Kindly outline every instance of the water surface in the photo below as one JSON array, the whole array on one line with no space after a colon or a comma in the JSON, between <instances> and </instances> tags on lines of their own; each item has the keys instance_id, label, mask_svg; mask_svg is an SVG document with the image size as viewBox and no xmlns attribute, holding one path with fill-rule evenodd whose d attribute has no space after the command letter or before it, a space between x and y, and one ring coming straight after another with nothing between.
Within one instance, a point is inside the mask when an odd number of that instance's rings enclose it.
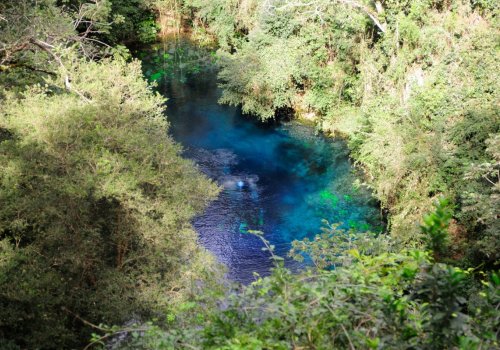
<instances>
[{"instance_id":1,"label":"water surface","mask_svg":"<svg viewBox=\"0 0 500 350\"><path fill-rule=\"evenodd\" d=\"M279 126L264 125L247 116L243 116L238 108L219 105L220 91L217 87L215 73L206 70L206 58L190 46L180 46L174 42L168 42L154 48L142 56L146 76L158 82L158 90L169 99L167 103L167 115L171 125L170 130L174 138L184 146L186 156L194 160L203 172L223 187L220 197L208 207L204 214L196 218L193 223L199 235L200 242L228 267L228 277L236 281L247 283L254 279L254 272L267 276L272 265L268 252L261 250L264 246L259 238L249 234L247 230L258 230L265 233L265 238L275 246L277 254L285 257L293 241L319 234L323 219L359 230L377 229L380 219L377 205L368 191L355 185L357 178L348 156L348 151L344 142L316 135L313 128L293 123L286 123ZM301 265L287 258L286 265L294 269Z\"/></svg>"}]
</instances>

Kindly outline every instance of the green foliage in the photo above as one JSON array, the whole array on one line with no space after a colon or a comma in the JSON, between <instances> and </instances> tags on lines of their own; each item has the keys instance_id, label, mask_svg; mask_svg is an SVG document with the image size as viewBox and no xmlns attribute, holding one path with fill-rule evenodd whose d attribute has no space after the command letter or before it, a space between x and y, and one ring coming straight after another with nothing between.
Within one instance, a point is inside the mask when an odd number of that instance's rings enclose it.
<instances>
[{"instance_id":1,"label":"green foliage","mask_svg":"<svg viewBox=\"0 0 500 350\"><path fill-rule=\"evenodd\" d=\"M106 0L102 1L80 0L66 0L64 9L68 12L78 8L82 9L87 13L92 13L92 18L95 22L94 26L96 30L92 32L92 37L110 45L125 44L150 43L155 41L157 37L158 26L154 18L154 12L150 7L149 0ZM83 32L86 28L85 23L76 29Z\"/></svg>"},{"instance_id":2,"label":"green foliage","mask_svg":"<svg viewBox=\"0 0 500 350\"><path fill-rule=\"evenodd\" d=\"M78 332L83 326L74 318L73 313L95 324L124 322L131 315L147 315L187 296L194 281L211 271L210 258L196 243L196 236L188 222L217 194L217 187L199 174L193 165L179 156L180 149L167 135L167 124L162 113L163 99L153 93L142 78L140 64L106 60L96 63L73 59L71 63L72 88L81 95L64 93L58 79L49 81L47 87L35 86L29 89L20 100L10 97L2 106L0 128L9 132L9 136L0 142L0 231L2 238L0 279L1 335L13 339L23 347L36 348L66 347L78 344ZM164 291L174 289L186 292L170 295Z\"/></svg>"},{"instance_id":3,"label":"green foliage","mask_svg":"<svg viewBox=\"0 0 500 350\"><path fill-rule=\"evenodd\" d=\"M311 259L315 267L319 269L331 268L335 268L339 266L347 266L351 265L355 258L352 254L346 254L346 252L353 252L357 251L362 254L369 255L374 255L393 250L393 243L390 238L384 235L376 235L370 232L356 232L353 228L347 231L339 228L340 224L331 224L324 222L325 226L322 229L323 233L316 236L312 241L307 238L301 241L294 241L289 255L298 261L304 261L304 255Z\"/></svg>"},{"instance_id":4,"label":"green foliage","mask_svg":"<svg viewBox=\"0 0 500 350\"><path fill-rule=\"evenodd\" d=\"M480 255L478 260L482 260L490 264L495 264L500 258L499 254L500 248L500 226L498 218L498 213L500 210L500 198L499 194L500 190L500 136L497 134L486 141L487 146L485 162L480 164L471 164L464 177L465 181L472 182L467 192L463 194L464 208L465 215L470 217L478 234L477 241L470 251L471 256Z\"/></svg>"},{"instance_id":5,"label":"green foliage","mask_svg":"<svg viewBox=\"0 0 500 350\"><path fill-rule=\"evenodd\" d=\"M120 344L122 349L171 349L192 348L215 349L289 349L296 348L315 349L415 349L494 348L499 345L496 333L500 318L497 308L500 300L500 280L496 274L492 274L491 281L484 280L480 293L481 298L476 309L468 312L465 306L466 286L470 284L470 272L455 267L433 262L429 252L402 249L397 253L377 251L360 251L356 247L363 247L368 241L381 238L369 238L365 236L353 241L352 249L339 253L351 256L351 262L335 269L314 269L295 275L278 263L269 277L259 278L241 291L225 297L222 303L223 307L216 307L208 310L201 321L186 314L178 314L176 319L182 323L170 323L166 331L160 326L151 326L142 336ZM314 244L319 244L323 238L317 238ZM371 242L370 246L377 246L378 242Z\"/></svg>"},{"instance_id":6,"label":"green foliage","mask_svg":"<svg viewBox=\"0 0 500 350\"><path fill-rule=\"evenodd\" d=\"M219 76L223 90L221 102L234 105L241 105L244 113L255 113L264 118L272 118L277 109L290 108L296 92L292 79L299 76L295 64L300 58L300 41L291 42L277 41L270 45L262 45L257 52L254 47L244 46L237 58L222 54L221 63L224 67ZM233 78L238 71L238 80ZM248 96L244 100L242 96Z\"/></svg>"},{"instance_id":7,"label":"green foliage","mask_svg":"<svg viewBox=\"0 0 500 350\"><path fill-rule=\"evenodd\" d=\"M0 46L0 82L4 89L11 89L22 90L26 85L42 81L42 78L53 72L54 65L50 61L50 56L38 47L32 44L33 39L47 41L49 35L51 44L55 46L72 41L76 34L72 25L72 14L67 12L56 6L54 0L39 1L35 3L27 0L0 2L0 37L2 38ZM4 97L1 91L0 98Z\"/></svg>"},{"instance_id":8,"label":"green foliage","mask_svg":"<svg viewBox=\"0 0 500 350\"><path fill-rule=\"evenodd\" d=\"M465 338L473 336L474 340L483 335L473 332L469 316L464 313L466 300L464 297L463 287L465 289L468 272L455 267L437 263L432 265L429 271L422 272L421 280L416 287L415 298L421 302L423 307L422 310L428 316L422 324L424 330L429 336L425 346L429 349L443 349L448 347L452 344L456 344L461 337Z\"/></svg>"},{"instance_id":9,"label":"green foliage","mask_svg":"<svg viewBox=\"0 0 500 350\"><path fill-rule=\"evenodd\" d=\"M150 43L155 41L157 37L158 27L157 22L153 19L154 14L150 8L147 0L112 0L110 15L108 21L112 23L111 29L104 37L105 41L111 44L124 43ZM117 17L123 19L117 21Z\"/></svg>"},{"instance_id":10,"label":"green foliage","mask_svg":"<svg viewBox=\"0 0 500 350\"><path fill-rule=\"evenodd\" d=\"M498 4L493 0L472 0L471 2L473 6L480 9L484 11L492 11L496 10L498 13Z\"/></svg>"},{"instance_id":11,"label":"green foliage","mask_svg":"<svg viewBox=\"0 0 500 350\"><path fill-rule=\"evenodd\" d=\"M169 37L170 40L157 44L147 51L143 51L139 54L143 60L144 69L146 77L151 81L155 81L159 83L166 81L175 81L185 83L188 77L212 70L216 67L214 53L207 48L197 48L184 36Z\"/></svg>"},{"instance_id":12,"label":"green foliage","mask_svg":"<svg viewBox=\"0 0 500 350\"><path fill-rule=\"evenodd\" d=\"M452 211L450 208L448 200L442 198L436 205L436 210L430 214L424 217L424 225L420 226L424 235L423 239L426 244L427 249L434 252L436 258L442 257L448 251L449 238L448 229L450 220L452 217Z\"/></svg>"},{"instance_id":13,"label":"green foliage","mask_svg":"<svg viewBox=\"0 0 500 350\"><path fill-rule=\"evenodd\" d=\"M158 29L158 25L156 23L154 19L148 19L140 22L138 26L137 33L138 40L144 43L150 43L155 41L157 36Z\"/></svg>"},{"instance_id":14,"label":"green foliage","mask_svg":"<svg viewBox=\"0 0 500 350\"><path fill-rule=\"evenodd\" d=\"M245 5L249 7L253 10L251 0L243 2L241 7L238 6L238 1L234 0L184 0L183 5L188 13L196 12L196 16L193 20L193 26L196 28L203 28L207 33L215 38L220 46L226 50L230 50L235 47L239 46L239 44L244 38L243 33L247 31L245 23L247 19L245 17Z\"/></svg>"}]
</instances>

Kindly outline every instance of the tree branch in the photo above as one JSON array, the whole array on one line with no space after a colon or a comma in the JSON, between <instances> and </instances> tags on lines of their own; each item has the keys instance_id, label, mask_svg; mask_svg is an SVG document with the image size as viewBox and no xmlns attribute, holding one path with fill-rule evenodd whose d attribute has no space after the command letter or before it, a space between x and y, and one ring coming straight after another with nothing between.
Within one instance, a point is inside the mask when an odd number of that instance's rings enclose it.
<instances>
[{"instance_id":1,"label":"tree branch","mask_svg":"<svg viewBox=\"0 0 500 350\"><path fill-rule=\"evenodd\" d=\"M305 8L314 7L314 10L306 11L314 16L317 16L321 18L321 14L324 13L324 8L336 3L343 4L358 9L370 18L375 25L382 33L386 33L386 25L380 21L376 13L367 6L357 1L351 0L335 0L331 1L319 0L312 0L307 2L303 2L300 0L290 1L279 7L272 4L272 0L266 0L264 4L264 9L270 13L274 10L285 10L289 8L299 8L297 7ZM376 4L376 12L379 13L384 12L381 3L377 1Z\"/></svg>"},{"instance_id":2,"label":"tree branch","mask_svg":"<svg viewBox=\"0 0 500 350\"><path fill-rule=\"evenodd\" d=\"M53 76L57 76L54 72L35 67L22 63L14 63L16 62L5 65L1 65L0 63L0 71L6 71L10 69L19 68L23 68L36 72L47 74Z\"/></svg>"},{"instance_id":3,"label":"tree branch","mask_svg":"<svg viewBox=\"0 0 500 350\"><path fill-rule=\"evenodd\" d=\"M69 70L65 66L60 57L53 52L54 46L50 44L34 38L31 38L29 42L38 47L52 56L64 71L65 72L64 81L65 87L68 91L76 93L80 97L86 102L89 103L92 102L80 92L72 88L71 84L71 80L69 74Z\"/></svg>"},{"instance_id":4,"label":"tree branch","mask_svg":"<svg viewBox=\"0 0 500 350\"><path fill-rule=\"evenodd\" d=\"M380 30L381 32L385 33L386 31L386 27L385 25L381 23L376 14L372 11L366 6L362 4L355 1L349 0L339 0L339 2L346 4L359 9L367 15ZM381 7L377 9L380 13L382 11L381 6L381 5L378 1L376 5Z\"/></svg>"}]
</instances>

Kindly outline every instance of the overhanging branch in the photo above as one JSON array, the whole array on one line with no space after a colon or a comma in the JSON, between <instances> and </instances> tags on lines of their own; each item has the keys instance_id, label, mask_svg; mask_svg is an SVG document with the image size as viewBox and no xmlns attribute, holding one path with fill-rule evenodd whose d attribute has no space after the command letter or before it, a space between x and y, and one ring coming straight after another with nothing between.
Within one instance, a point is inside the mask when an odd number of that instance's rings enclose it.
<instances>
[{"instance_id":1,"label":"overhanging branch","mask_svg":"<svg viewBox=\"0 0 500 350\"><path fill-rule=\"evenodd\" d=\"M65 66L61 58L53 52L54 46L50 44L40 40L33 38L31 38L29 42L38 47L53 57L54 59L64 71L64 82L66 90L70 91L75 93L86 102L88 103L92 102L80 92L75 89L71 87L71 80L69 74L69 70Z\"/></svg>"},{"instance_id":2,"label":"overhanging branch","mask_svg":"<svg viewBox=\"0 0 500 350\"><path fill-rule=\"evenodd\" d=\"M381 22L376 12L381 13L383 9L380 2L376 2L377 11L375 12L367 6L360 2L352 0L335 0L331 1L327 0L312 0L304 2L299 0L289 1L278 7L273 4L273 0L266 0L264 3L264 8L267 12L271 12L274 10L285 10L289 8L312 8L312 10L307 12L320 17L325 12L325 8L334 4L334 3L341 4L357 9L369 17L374 24L382 33L386 33L386 25Z\"/></svg>"}]
</instances>

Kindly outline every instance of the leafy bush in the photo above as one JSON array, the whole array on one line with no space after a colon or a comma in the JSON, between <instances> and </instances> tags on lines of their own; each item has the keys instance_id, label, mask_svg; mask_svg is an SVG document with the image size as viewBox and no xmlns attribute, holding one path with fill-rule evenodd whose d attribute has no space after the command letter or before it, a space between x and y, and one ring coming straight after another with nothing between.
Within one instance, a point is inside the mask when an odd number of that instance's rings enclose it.
<instances>
[{"instance_id":1,"label":"leafy bush","mask_svg":"<svg viewBox=\"0 0 500 350\"><path fill-rule=\"evenodd\" d=\"M180 148L167 135L167 123L162 112L163 98L152 93L143 79L139 63L107 60L96 63L74 59L71 65L72 89L80 94L62 92L61 79L49 81L47 87L37 86L30 88L21 99L10 98L1 106L0 127L11 135L0 142L0 230L1 240L0 291L1 337L15 340L21 347L36 348L68 347L78 345L78 333L84 326L74 315L93 323L117 323L126 321L132 315L147 315L187 296L196 279L211 273L210 257L196 244L196 235L188 222L217 194L217 186L198 173L192 163L179 157ZM164 291L173 289L186 291L170 295ZM84 329L84 339L89 329Z\"/></svg>"},{"instance_id":2,"label":"leafy bush","mask_svg":"<svg viewBox=\"0 0 500 350\"><path fill-rule=\"evenodd\" d=\"M140 22L138 26L137 32L137 36L140 41L144 43L150 43L155 41L157 37L158 27L154 19L148 19Z\"/></svg>"},{"instance_id":3,"label":"leafy bush","mask_svg":"<svg viewBox=\"0 0 500 350\"><path fill-rule=\"evenodd\" d=\"M128 342L121 342L121 349L165 349L188 348L219 349L291 349L296 348L317 349L417 349L494 348L498 346L496 331L500 323L500 279L495 273L482 281L476 309L467 310L468 287L476 287L471 270L466 270L433 261L431 251L401 249L396 253L383 251L383 237L373 238L365 234L358 237L333 227L330 236L317 237L313 242L304 242L302 246L314 256L318 257L318 248L329 246L343 237L350 245L330 256L344 263L334 269L327 268L330 264L316 264L316 268L295 275L278 263L269 277L257 279L249 286L224 298L219 306L206 310L201 302L192 307L203 312L203 319L198 319L182 312L176 316L177 322L170 322L166 328L150 325L142 336ZM447 216L442 213L445 202L441 202L436 211L425 220L422 228L424 232L432 232L436 224L443 229L447 228Z\"/></svg>"}]
</instances>

